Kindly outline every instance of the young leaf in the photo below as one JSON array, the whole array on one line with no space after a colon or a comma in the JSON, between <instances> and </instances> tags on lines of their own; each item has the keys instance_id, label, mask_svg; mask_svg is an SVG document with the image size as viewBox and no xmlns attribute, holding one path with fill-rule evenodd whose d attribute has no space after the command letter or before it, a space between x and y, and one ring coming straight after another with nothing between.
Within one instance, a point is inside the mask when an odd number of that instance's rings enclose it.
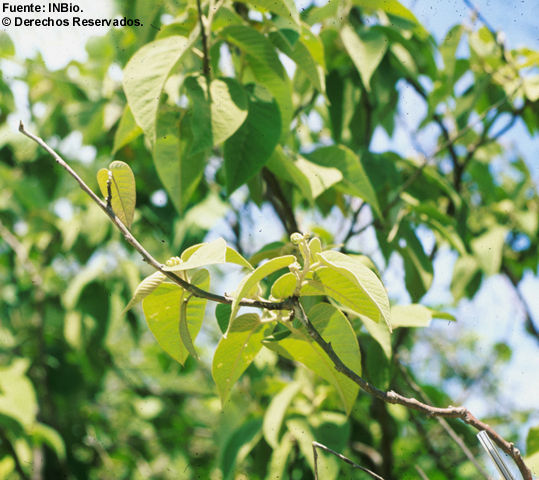
<instances>
[{"instance_id":1,"label":"young leaf","mask_svg":"<svg viewBox=\"0 0 539 480\"><path fill-rule=\"evenodd\" d=\"M271 291L271 297L279 299L284 299L289 297L293 295L296 288L298 279L296 275L291 272L287 272L276 280L272 286Z\"/></svg>"},{"instance_id":2,"label":"young leaf","mask_svg":"<svg viewBox=\"0 0 539 480\"><path fill-rule=\"evenodd\" d=\"M227 190L229 194L248 181L264 166L278 143L281 130L279 108L273 99L263 93L263 89L257 88L249 99L249 110L247 118L243 124L224 144L224 155Z\"/></svg>"},{"instance_id":3,"label":"young leaf","mask_svg":"<svg viewBox=\"0 0 539 480\"><path fill-rule=\"evenodd\" d=\"M321 269L314 272L321 280L328 295L331 296L344 305L352 309L360 315L365 315L375 321L383 320L391 331L389 300L386 290L377 276L358 259L335 251L327 251L317 254L317 258L330 270Z\"/></svg>"},{"instance_id":4,"label":"young leaf","mask_svg":"<svg viewBox=\"0 0 539 480\"><path fill-rule=\"evenodd\" d=\"M164 267L165 270L174 272L187 270L201 267L213 264L220 264L225 263L226 257L226 243L224 239L220 237L215 240L205 243L196 245L191 247L182 253L182 262L178 264Z\"/></svg>"},{"instance_id":5,"label":"young leaf","mask_svg":"<svg viewBox=\"0 0 539 480\"><path fill-rule=\"evenodd\" d=\"M388 41L384 34L380 30L371 28L363 30L357 34L349 25L344 25L340 32L341 38L344 45L359 73L362 81L367 91L370 91L370 82L371 78L381 61L388 47Z\"/></svg>"},{"instance_id":6,"label":"young leaf","mask_svg":"<svg viewBox=\"0 0 539 480\"><path fill-rule=\"evenodd\" d=\"M156 127L156 119L161 93L167 78L173 68L190 48L192 40L179 36L170 36L147 44L138 50L129 61L123 71L123 86L130 108L137 123L152 142L154 141Z\"/></svg>"},{"instance_id":7,"label":"young leaf","mask_svg":"<svg viewBox=\"0 0 539 480\"><path fill-rule=\"evenodd\" d=\"M150 275L140 282L135 291L133 296L127 305L122 312L121 315L123 315L129 310L137 303L142 300L156 289L166 278L164 274L158 271Z\"/></svg>"},{"instance_id":8,"label":"young leaf","mask_svg":"<svg viewBox=\"0 0 539 480\"><path fill-rule=\"evenodd\" d=\"M180 315L180 308L187 292L177 285L168 283L163 283L142 301L143 309L149 328L159 344L169 355L183 365L189 353L186 347L181 340L179 331ZM203 321L206 303L205 299L194 297L189 300L186 310L186 322L190 338L195 340ZM210 280L208 272L204 270L199 270L191 281L195 285L205 290L209 289Z\"/></svg>"},{"instance_id":9,"label":"young leaf","mask_svg":"<svg viewBox=\"0 0 539 480\"><path fill-rule=\"evenodd\" d=\"M225 242L221 237L209 243L216 243L214 250L212 246L214 260L220 260L212 262L215 263L233 263L241 266L249 270L253 270L254 268L248 261L235 250L225 244L226 249L225 250L224 262L223 262L219 244ZM208 243L202 243L191 246L183 251L181 257L182 261L187 262L200 248L208 245Z\"/></svg>"},{"instance_id":10,"label":"young leaf","mask_svg":"<svg viewBox=\"0 0 539 480\"><path fill-rule=\"evenodd\" d=\"M228 400L232 387L251 363L256 355L262 347L263 331L264 324L262 324L257 314L252 313L248 313L235 318L230 322L227 333L220 341L216 349L212 365L212 375L216 384L221 400L222 406Z\"/></svg>"},{"instance_id":11,"label":"young leaf","mask_svg":"<svg viewBox=\"0 0 539 480\"><path fill-rule=\"evenodd\" d=\"M113 161L109 166L109 170L103 168L98 171L97 176L97 180L102 194L106 199L108 195L108 188L109 172L111 172L111 183L110 187L111 193L111 203L112 209L117 217L121 220L124 225L130 228L134 217L136 198L136 192L135 179L131 168L125 163L121 161Z\"/></svg>"},{"instance_id":12,"label":"young leaf","mask_svg":"<svg viewBox=\"0 0 539 480\"><path fill-rule=\"evenodd\" d=\"M298 361L333 385L337 391L343 403L345 410L349 413L356 399L359 387L347 377L337 371L332 362L322 349L315 343L302 326L299 330L294 329L291 335L277 342L264 342L265 346L284 356ZM330 343L338 357L352 370L361 376L361 356L356 336L350 324L344 315L335 306L325 303L316 304L307 315L314 326L326 342Z\"/></svg>"},{"instance_id":13,"label":"young leaf","mask_svg":"<svg viewBox=\"0 0 539 480\"><path fill-rule=\"evenodd\" d=\"M288 266L296 261L296 257L292 255L287 255L275 258L270 260L258 267L252 272L244 278L238 287L232 306L231 314L230 318L233 319L235 317L240 306L239 302L243 299L249 296L263 278L279 270Z\"/></svg>"}]
</instances>

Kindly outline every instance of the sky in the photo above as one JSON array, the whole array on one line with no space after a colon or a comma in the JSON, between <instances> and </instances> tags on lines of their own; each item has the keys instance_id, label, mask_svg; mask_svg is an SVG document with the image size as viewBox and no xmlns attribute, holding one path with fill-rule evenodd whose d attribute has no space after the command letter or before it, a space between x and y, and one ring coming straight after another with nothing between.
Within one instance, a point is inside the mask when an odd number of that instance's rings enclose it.
<instances>
[{"instance_id":1,"label":"sky","mask_svg":"<svg viewBox=\"0 0 539 480\"><path fill-rule=\"evenodd\" d=\"M482 351L488 352L494 343L504 340L513 348L513 357L502 373L504 380L500 405L486 405L479 390L466 395L456 387L453 394L466 397L465 405L479 415L486 415L494 408L503 411L506 407L536 409L539 390L536 374L539 367L536 342L523 331L523 311L511 286L501 277L490 277L473 300L462 301L453 311L458 319L457 323L436 322L426 337L431 341L438 335L446 341L451 338L458 343L465 332L477 334L479 340L477 358L482 360ZM86 58L84 44L90 36L106 33L104 28L27 29L0 26L13 37L19 59L30 56L39 49L50 69L63 68L72 58L83 62ZM493 27L504 31L509 47L526 46L539 50L539 28L537 24L537 0L521 0L509 2L505 0L474 0L477 8ZM459 22L470 22L470 9L463 0L403 0L402 3L411 9L420 21L438 40L442 39L450 27ZM424 301L433 304L450 301L449 282L455 256L448 251L439 255L435 265L435 278L433 286ZM535 162L532 166L539 184L539 163L536 159L538 148L537 138L531 139L521 123L502 139L508 145L517 145L523 156ZM415 154L407 134L401 129L390 140L380 128L373 139L372 148L378 151L394 149L406 155ZM407 296L402 283L403 271L401 262L395 257L385 275L386 285L393 299L406 303ZM539 280L531 274L526 276L521 285L521 292L526 297L537 325L539 325ZM113 18L113 2L109 0L77 0L87 17ZM400 107L413 126L419 122L423 113L411 89L403 89ZM422 373L424 380L436 380L436 371L428 368L421 369L421 362L428 362L428 350L418 348L411 361ZM255 217L260 223L261 241L269 241L268 232L273 232L277 238L279 234L268 222L268 212L254 212ZM432 132L419 138L428 152L434 149ZM372 232L360 240L361 246L368 249L372 241L368 237ZM21 89L18 100L23 119L25 106L22 100L24 93ZM12 116L9 121L15 129L18 119ZM298 8L308 4L308 0L298 0ZM426 234L422 239L425 244L430 242ZM30 4L25 0L20 0L17 4ZM539 414L535 415L535 423L539 423ZM528 429L522 425L522 435Z\"/></svg>"}]
</instances>

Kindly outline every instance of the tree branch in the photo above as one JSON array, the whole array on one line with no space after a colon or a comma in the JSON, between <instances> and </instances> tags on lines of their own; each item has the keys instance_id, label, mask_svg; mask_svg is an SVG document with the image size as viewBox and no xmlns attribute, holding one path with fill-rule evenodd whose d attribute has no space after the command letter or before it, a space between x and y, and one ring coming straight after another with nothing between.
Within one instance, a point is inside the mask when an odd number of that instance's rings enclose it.
<instances>
[{"instance_id":1,"label":"tree branch","mask_svg":"<svg viewBox=\"0 0 539 480\"><path fill-rule=\"evenodd\" d=\"M208 46L208 42L207 21L205 21L203 16L201 4L201 0L196 0L199 21L201 34L203 55L203 73L206 78L207 84L207 90L209 95L210 89L211 74L209 52Z\"/></svg>"},{"instance_id":2,"label":"tree branch","mask_svg":"<svg viewBox=\"0 0 539 480\"><path fill-rule=\"evenodd\" d=\"M409 398L392 391L383 391L371 384L345 365L336 353L330 343L325 341L308 318L298 298L294 298L294 314L299 319L309 335L323 350L331 360L336 370L346 376L368 393L377 398L391 404L398 404L433 417L458 418L480 431L485 430L498 446L506 453L513 458L525 480L533 480L531 472L525 464L519 451L514 444L507 441L502 437L491 427L478 419L465 407L452 407L442 408L429 405L414 398Z\"/></svg>"},{"instance_id":3,"label":"tree branch","mask_svg":"<svg viewBox=\"0 0 539 480\"><path fill-rule=\"evenodd\" d=\"M315 480L319 480L318 471L318 466L317 461L318 457L317 448L318 448L335 456L346 463L352 466L353 468L358 469L366 473L372 477L378 480L384 480L384 478L380 476L368 469L357 464L343 455L322 444L317 441L312 442L313 452L315 471Z\"/></svg>"},{"instance_id":4,"label":"tree branch","mask_svg":"<svg viewBox=\"0 0 539 480\"><path fill-rule=\"evenodd\" d=\"M54 159L63 168L78 182L80 187L103 211L120 231L127 242L138 252L142 255L143 260L184 289L195 296L219 303L231 304L233 299L210 292L204 290L191 284L174 273L164 269L165 265L158 262L140 243L114 213L113 211L108 209L107 204L99 198L77 173L49 146L41 138L27 132L22 122L20 122L19 131L45 149ZM280 302L272 302L264 300L242 300L239 305L272 310L292 310L292 299L287 299Z\"/></svg>"},{"instance_id":5,"label":"tree branch","mask_svg":"<svg viewBox=\"0 0 539 480\"><path fill-rule=\"evenodd\" d=\"M271 171L264 167L262 171L262 175L268 187L268 199L274 208L280 219L288 235L291 235L292 233L299 232L299 228L294 215L293 210L285 196L277 180Z\"/></svg>"}]
</instances>

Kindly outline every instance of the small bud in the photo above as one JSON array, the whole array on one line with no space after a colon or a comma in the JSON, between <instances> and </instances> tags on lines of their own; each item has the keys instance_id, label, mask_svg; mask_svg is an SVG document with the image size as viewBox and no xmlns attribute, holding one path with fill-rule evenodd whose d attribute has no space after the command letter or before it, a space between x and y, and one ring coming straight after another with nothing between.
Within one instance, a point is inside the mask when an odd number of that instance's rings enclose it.
<instances>
[{"instance_id":1,"label":"small bud","mask_svg":"<svg viewBox=\"0 0 539 480\"><path fill-rule=\"evenodd\" d=\"M303 240L304 239L303 235L297 232L291 234L290 239L291 243L295 245L299 245Z\"/></svg>"}]
</instances>

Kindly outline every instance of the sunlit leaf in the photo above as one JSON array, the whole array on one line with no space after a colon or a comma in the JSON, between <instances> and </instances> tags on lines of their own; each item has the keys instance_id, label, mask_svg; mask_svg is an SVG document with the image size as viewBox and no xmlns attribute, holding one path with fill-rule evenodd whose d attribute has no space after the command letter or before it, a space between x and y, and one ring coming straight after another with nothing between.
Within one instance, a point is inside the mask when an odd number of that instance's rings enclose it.
<instances>
[{"instance_id":1,"label":"sunlit leaf","mask_svg":"<svg viewBox=\"0 0 539 480\"><path fill-rule=\"evenodd\" d=\"M123 71L123 86L130 108L137 123L153 143L155 135L156 118L161 95L165 82L171 71L189 49L192 41L182 36L171 36L148 43L138 50L130 59Z\"/></svg>"},{"instance_id":2,"label":"sunlit leaf","mask_svg":"<svg viewBox=\"0 0 539 480\"><path fill-rule=\"evenodd\" d=\"M292 264L296 259L296 257L292 255L287 255L276 258L273 258L257 268L243 279L239 285L232 304L231 319L235 317L240 306L240 301L245 298L249 297L257 287L258 283L264 278L269 275Z\"/></svg>"},{"instance_id":3,"label":"sunlit leaf","mask_svg":"<svg viewBox=\"0 0 539 480\"><path fill-rule=\"evenodd\" d=\"M110 177L111 203L112 209L116 216L129 228L132 223L135 211L136 197L136 192L135 179L132 170L125 162L119 161L114 161L109 165L109 169L100 169L97 174L97 179L102 194L106 199L108 196L108 182Z\"/></svg>"},{"instance_id":4,"label":"sunlit leaf","mask_svg":"<svg viewBox=\"0 0 539 480\"><path fill-rule=\"evenodd\" d=\"M272 286L271 291L271 296L278 299L284 299L290 297L294 294L297 284L298 279L296 275L291 272L287 272L276 280Z\"/></svg>"},{"instance_id":5,"label":"sunlit leaf","mask_svg":"<svg viewBox=\"0 0 539 480\"><path fill-rule=\"evenodd\" d=\"M158 271L150 275L140 282L135 291L132 298L122 312L122 315L132 308L135 304L141 301L148 295L154 291L166 278L164 274Z\"/></svg>"},{"instance_id":6,"label":"sunlit leaf","mask_svg":"<svg viewBox=\"0 0 539 480\"><path fill-rule=\"evenodd\" d=\"M326 380L337 390L346 411L350 412L359 391L358 385L341 373L337 372L333 363L323 350L312 339L302 326L299 330L294 329L292 334L277 342L264 342L265 346L288 358L291 358L303 364L312 371ZM310 321L326 342L330 343L338 357L343 361L345 365L359 375L361 374L361 357L356 336L349 322L337 308L327 303L322 303L314 306L308 313Z\"/></svg>"},{"instance_id":7,"label":"sunlit leaf","mask_svg":"<svg viewBox=\"0 0 539 480\"><path fill-rule=\"evenodd\" d=\"M260 318L256 314L250 313L233 318L230 323L227 331L227 335L221 339L216 349L212 365L212 375L215 382L223 405L227 402L232 388L242 374L252 362L262 346L263 332L264 324L260 322Z\"/></svg>"},{"instance_id":8,"label":"sunlit leaf","mask_svg":"<svg viewBox=\"0 0 539 480\"><path fill-rule=\"evenodd\" d=\"M142 129L138 126L128 105L126 105L121 118L117 129L115 133L112 154L116 152L124 146L131 142L143 133Z\"/></svg>"}]
</instances>

